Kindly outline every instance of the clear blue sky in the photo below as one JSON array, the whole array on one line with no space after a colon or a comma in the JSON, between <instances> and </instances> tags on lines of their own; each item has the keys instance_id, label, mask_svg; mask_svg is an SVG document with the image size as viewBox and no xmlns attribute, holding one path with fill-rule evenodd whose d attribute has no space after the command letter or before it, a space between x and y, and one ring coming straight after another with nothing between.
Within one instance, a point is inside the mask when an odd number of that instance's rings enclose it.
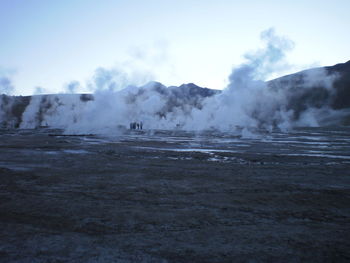
<instances>
[{"instance_id":1,"label":"clear blue sky","mask_svg":"<svg viewBox=\"0 0 350 263\"><path fill-rule=\"evenodd\" d=\"M0 0L0 71L10 73L16 89L15 94L31 94L38 85L50 92L58 92L63 89L63 85L73 80L78 80L84 87L96 68L100 67L111 68L116 67L146 75L167 85L177 85L190 82L211 88L223 89L232 67L241 63L245 52L256 49L260 44L259 39L260 32L273 26L277 33L286 36L295 42L295 49L288 54L288 61L295 66L290 71L306 68L313 65L329 65L350 60L350 15L350 1L346 0L321 1L309 0L280 1L264 0L231 1L227 0L123 0Z\"/></svg>"}]
</instances>

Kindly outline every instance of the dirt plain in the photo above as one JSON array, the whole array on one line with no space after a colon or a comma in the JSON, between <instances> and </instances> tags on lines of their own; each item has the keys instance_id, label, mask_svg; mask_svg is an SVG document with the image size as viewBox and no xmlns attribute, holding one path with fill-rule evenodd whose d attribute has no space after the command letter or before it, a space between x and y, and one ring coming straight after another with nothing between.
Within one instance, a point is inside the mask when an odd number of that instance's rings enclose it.
<instances>
[{"instance_id":1,"label":"dirt plain","mask_svg":"<svg viewBox=\"0 0 350 263\"><path fill-rule=\"evenodd\" d=\"M87 135L83 136L63 136L62 131L46 129L32 130L0 130L0 262L350 262L350 128L339 130L299 130L294 133L268 135L257 138L243 139L238 136L223 134L156 131L128 131L125 135L111 137Z\"/></svg>"}]
</instances>

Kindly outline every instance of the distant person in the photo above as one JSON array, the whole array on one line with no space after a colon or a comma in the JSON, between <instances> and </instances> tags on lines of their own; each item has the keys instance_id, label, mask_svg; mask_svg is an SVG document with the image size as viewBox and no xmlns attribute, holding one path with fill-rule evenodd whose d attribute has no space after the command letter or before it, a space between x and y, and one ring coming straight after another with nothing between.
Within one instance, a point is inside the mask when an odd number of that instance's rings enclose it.
<instances>
[{"instance_id":1,"label":"distant person","mask_svg":"<svg viewBox=\"0 0 350 263\"><path fill-rule=\"evenodd\" d=\"M143 128L143 124L141 120L140 122L140 128L142 131Z\"/></svg>"},{"instance_id":2,"label":"distant person","mask_svg":"<svg viewBox=\"0 0 350 263\"><path fill-rule=\"evenodd\" d=\"M138 130L140 127L139 123L137 121L136 126Z\"/></svg>"}]
</instances>

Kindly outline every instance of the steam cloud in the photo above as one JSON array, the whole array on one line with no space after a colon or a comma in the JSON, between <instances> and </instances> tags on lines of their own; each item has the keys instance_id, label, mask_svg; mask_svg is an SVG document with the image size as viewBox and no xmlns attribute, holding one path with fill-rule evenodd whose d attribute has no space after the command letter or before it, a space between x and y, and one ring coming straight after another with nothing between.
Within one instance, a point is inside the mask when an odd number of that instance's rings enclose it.
<instances>
[{"instance_id":1,"label":"steam cloud","mask_svg":"<svg viewBox=\"0 0 350 263\"><path fill-rule=\"evenodd\" d=\"M294 44L290 40L276 35L272 28L261 33L261 38L264 44L263 48L245 55L246 62L233 70L229 77L229 84L223 91L216 91L200 88L193 84L188 84L177 87L166 87L157 82L151 82L142 86L135 84L148 80L149 74L145 77L140 74L132 74L128 72L114 69L98 68L88 85L90 89L94 91L94 95L75 95L65 94L55 95L33 96L20 121L20 128L32 128L44 125L65 129L65 133L82 134L90 133L109 134L114 134L119 130L128 127L130 122L137 121L143 121L145 129L176 129L197 130L216 129L226 131L261 129L270 130L277 128L285 131L296 126L315 126L322 125L326 119L335 114L344 114L340 109L336 111L331 106L336 93L332 87L338 76L334 74L330 74L323 69L317 69L306 71L296 78L287 76L273 81L265 82L264 80L273 73L288 66L285 60L285 53L292 49ZM81 84L77 82L72 82L66 85L66 92L74 93Z\"/></svg>"},{"instance_id":2,"label":"steam cloud","mask_svg":"<svg viewBox=\"0 0 350 263\"><path fill-rule=\"evenodd\" d=\"M0 94L5 94L10 95L12 94L14 90L14 86L10 78L7 74L0 72Z\"/></svg>"}]
</instances>

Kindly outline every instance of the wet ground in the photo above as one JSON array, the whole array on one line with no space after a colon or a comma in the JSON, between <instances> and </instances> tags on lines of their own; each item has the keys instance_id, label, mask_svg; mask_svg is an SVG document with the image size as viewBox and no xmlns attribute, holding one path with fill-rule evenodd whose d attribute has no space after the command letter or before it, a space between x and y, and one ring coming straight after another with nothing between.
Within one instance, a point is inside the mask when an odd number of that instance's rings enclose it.
<instances>
[{"instance_id":1,"label":"wet ground","mask_svg":"<svg viewBox=\"0 0 350 263\"><path fill-rule=\"evenodd\" d=\"M132 131L120 136L63 136L62 131L46 129L36 130L0 130L0 262L252 262L350 262L350 128L315 128L297 130L287 134L275 133L245 138L233 134L209 132L199 134L177 131Z\"/></svg>"}]
</instances>

